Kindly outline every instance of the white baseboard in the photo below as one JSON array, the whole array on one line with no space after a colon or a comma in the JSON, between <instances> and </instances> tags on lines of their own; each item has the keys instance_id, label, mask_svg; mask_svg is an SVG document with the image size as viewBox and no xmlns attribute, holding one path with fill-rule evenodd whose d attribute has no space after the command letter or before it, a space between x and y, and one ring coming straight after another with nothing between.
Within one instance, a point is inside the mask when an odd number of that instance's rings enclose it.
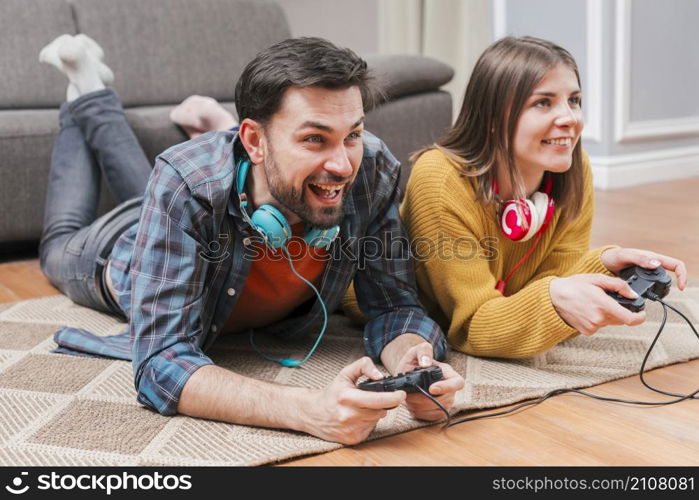
<instances>
[{"instance_id":1,"label":"white baseboard","mask_svg":"<svg viewBox=\"0 0 699 500\"><path fill-rule=\"evenodd\" d=\"M699 147L687 147L664 150L614 156L590 156L590 162L593 174L593 180L595 188L606 190L633 186L699 176Z\"/></svg>"}]
</instances>

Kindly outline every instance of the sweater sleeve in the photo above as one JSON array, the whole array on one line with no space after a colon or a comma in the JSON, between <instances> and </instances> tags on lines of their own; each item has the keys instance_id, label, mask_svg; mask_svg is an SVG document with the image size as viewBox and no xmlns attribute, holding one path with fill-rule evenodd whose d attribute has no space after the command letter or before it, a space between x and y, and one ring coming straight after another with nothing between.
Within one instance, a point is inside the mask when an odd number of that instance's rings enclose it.
<instances>
[{"instance_id":1,"label":"sweater sleeve","mask_svg":"<svg viewBox=\"0 0 699 500\"><path fill-rule=\"evenodd\" d=\"M454 187L454 174L445 174L451 166L445 168L443 157L427 154L421 158L422 165L416 165L406 197L404 216L409 223L411 239L433 242L436 252L429 258L417 258L418 284L428 295L433 297L448 320L448 340L454 348L472 355L514 358L530 357L546 350L575 334L575 330L564 322L555 310L549 295L549 284L555 277L580 272L604 272L599 256L593 252L586 255L592 219L591 176L587 167L585 192L586 202L579 217L569 225L552 248L550 258L545 259L525 286L508 297L503 297L495 288L497 279L485 258L443 258L459 248L454 242L463 241L478 242L485 233L483 217L487 217L471 191L470 199L465 199L465 192Z\"/></svg>"}]
</instances>

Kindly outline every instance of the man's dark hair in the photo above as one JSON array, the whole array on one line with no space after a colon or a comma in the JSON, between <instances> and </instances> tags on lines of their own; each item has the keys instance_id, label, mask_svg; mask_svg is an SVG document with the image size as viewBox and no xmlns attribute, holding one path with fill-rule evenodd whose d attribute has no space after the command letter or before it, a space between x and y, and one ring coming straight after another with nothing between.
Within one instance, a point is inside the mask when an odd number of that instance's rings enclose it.
<instances>
[{"instance_id":1,"label":"man's dark hair","mask_svg":"<svg viewBox=\"0 0 699 500\"><path fill-rule=\"evenodd\" d=\"M274 113L278 111L285 91L291 86L304 87L315 86L331 89L342 89L357 86L361 93L364 111L368 111L374 106L380 95L365 61L349 49L338 47L326 40L314 37L302 37L284 40L260 52L244 69L237 83L235 91L235 101L240 121L249 118L265 124Z\"/></svg>"}]
</instances>

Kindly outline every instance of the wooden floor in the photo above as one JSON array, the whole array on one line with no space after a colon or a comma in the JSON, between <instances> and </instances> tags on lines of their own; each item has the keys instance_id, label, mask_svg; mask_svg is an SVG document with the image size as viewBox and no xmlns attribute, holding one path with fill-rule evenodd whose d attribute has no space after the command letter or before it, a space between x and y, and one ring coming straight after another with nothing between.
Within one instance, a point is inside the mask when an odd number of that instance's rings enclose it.
<instances>
[{"instance_id":1,"label":"wooden floor","mask_svg":"<svg viewBox=\"0 0 699 500\"><path fill-rule=\"evenodd\" d=\"M540 405L510 416L461 424L443 432L434 426L328 453L288 462L284 465L627 465L699 465L699 402L688 401L667 407L643 408L604 403L573 395L552 398ZM683 259L688 266L690 279L696 279L699 268L699 178L598 193L592 247L614 242L622 246L651 249ZM58 293L44 278L35 259L0 264L0 302L8 302ZM699 388L699 360L655 370L648 377L649 383L677 392L691 392ZM636 376L597 386L592 391L603 395L630 399L659 400L663 398L646 390Z\"/></svg>"}]
</instances>

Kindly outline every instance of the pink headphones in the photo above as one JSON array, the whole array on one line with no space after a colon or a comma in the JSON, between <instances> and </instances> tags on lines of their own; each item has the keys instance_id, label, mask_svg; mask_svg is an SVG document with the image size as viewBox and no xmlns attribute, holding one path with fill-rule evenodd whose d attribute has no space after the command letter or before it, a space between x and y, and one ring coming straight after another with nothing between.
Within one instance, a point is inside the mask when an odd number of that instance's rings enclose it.
<instances>
[{"instance_id":1,"label":"pink headphones","mask_svg":"<svg viewBox=\"0 0 699 500\"><path fill-rule=\"evenodd\" d=\"M515 241L525 241L536 235L536 240L527 252L511 270L505 278L497 281L496 288L502 295L507 296L505 290L507 283L514 273L531 254L538 244L543 233L552 219L554 211L554 201L551 196L553 181L551 174L546 174L543 192L539 191L532 196L532 200L526 199L511 200L504 203L503 208L498 220L502 233L508 238ZM493 178L493 191L498 194L497 182ZM528 229L524 229L522 216L526 219Z\"/></svg>"},{"instance_id":2,"label":"pink headphones","mask_svg":"<svg viewBox=\"0 0 699 500\"><path fill-rule=\"evenodd\" d=\"M551 174L546 174L544 182L544 191L538 191L534 193L531 199L522 199L510 200L504 203L499 218L499 225L504 236L514 241L526 241L539 233L543 233L549 224L554 214L555 203L551 195L553 180ZM498 186L494 177L493 182L493 189L496 195L498 194ZM525 229L525 219L527 229Z\"/></svg>"}]
</instances>

